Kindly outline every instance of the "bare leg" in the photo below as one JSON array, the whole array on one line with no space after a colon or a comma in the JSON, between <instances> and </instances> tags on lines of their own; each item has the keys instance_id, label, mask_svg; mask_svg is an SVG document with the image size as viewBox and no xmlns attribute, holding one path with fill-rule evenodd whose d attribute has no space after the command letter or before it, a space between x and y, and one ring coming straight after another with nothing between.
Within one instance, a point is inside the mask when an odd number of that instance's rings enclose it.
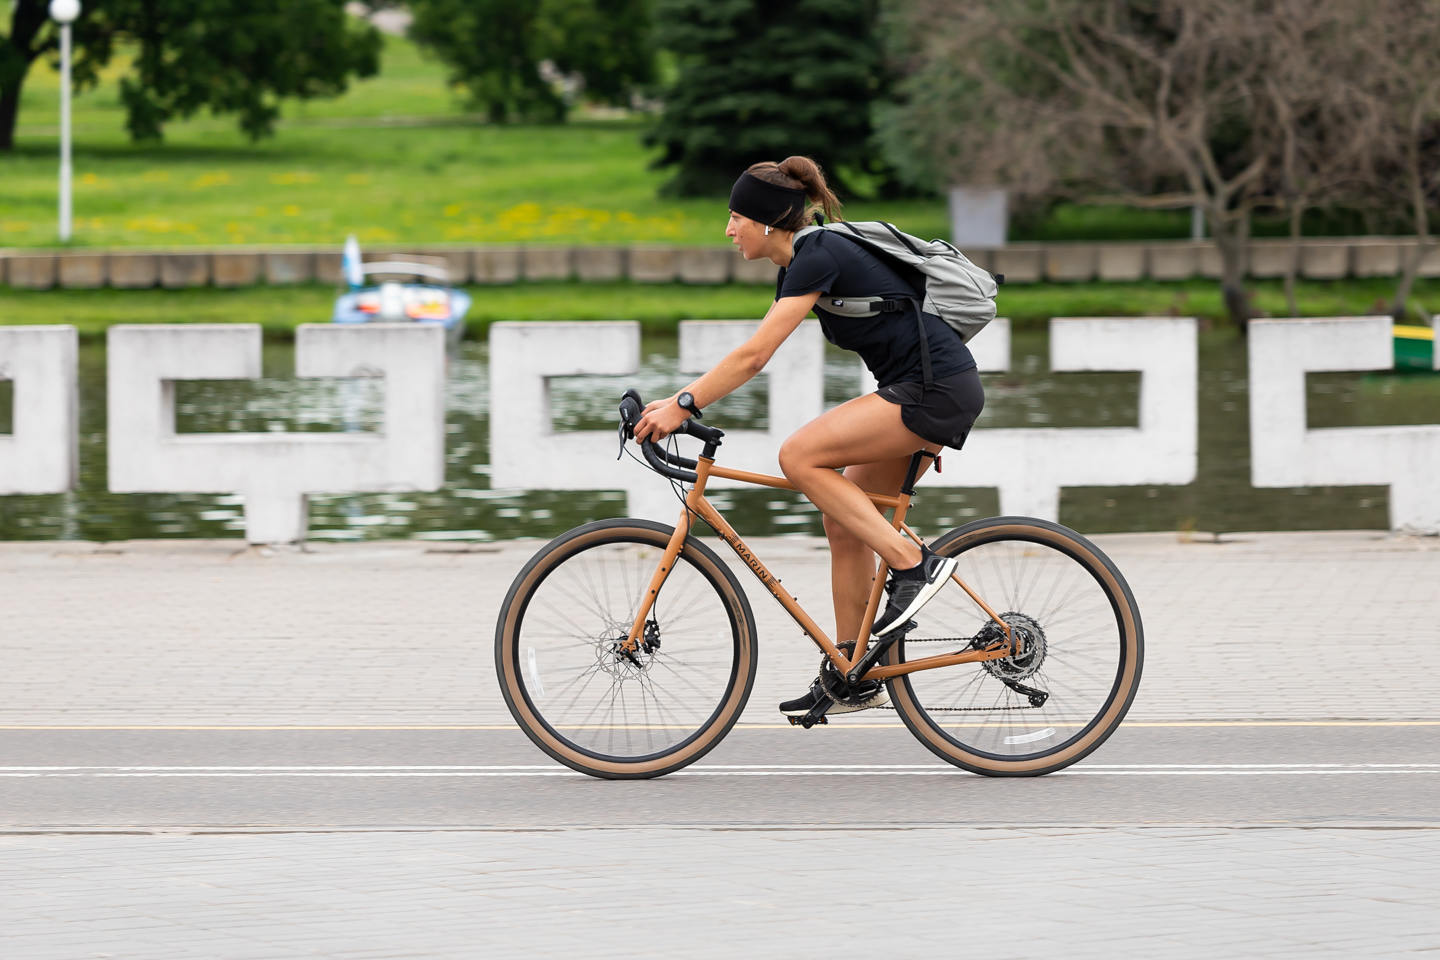
<instances>
[{"instance_id":1,"label":"bare leg","mask_svg":"<svg viewBox=\"0 0 1440 960\"><path fill-rule=\"evenodd\" d=\"M911 455L921 448L935 452L941 448L911 433L901 420L899 406L870 393L826 412L797 431L780 448L781 471L824 513L832 548L832 579L837 615L837 641L857 636L874 569L873 557L861 559L861 548L884 558L892 568L912 567L922 559L919 548L890 525L856 480L885 485L874 492L897 493ZM862 466L870 468L843 475L836 468ZM841 610L842 598L859 594ZM858 602L860 612L852 614L850 604ZM840 553L833 553L838 538Z\"/></svg>"},{"instance_id":2,"label":"bare leg","mask_svg":"<svg viewBox=\"0 0 1440 960\"><path fill-rule=\"evenodd\" d=\"M841 643L858 639L876 568L876 555L872 549L835 520L825 516L823 522L830 549L832 573L832 595L835 613L836 642ZM893 495L898 493L909 465L909 455L892 460L851 466L845 469L844 476L866 492ZM922 475L930 461L924 461L921 468Z\"/></svg>"}]
</instances>

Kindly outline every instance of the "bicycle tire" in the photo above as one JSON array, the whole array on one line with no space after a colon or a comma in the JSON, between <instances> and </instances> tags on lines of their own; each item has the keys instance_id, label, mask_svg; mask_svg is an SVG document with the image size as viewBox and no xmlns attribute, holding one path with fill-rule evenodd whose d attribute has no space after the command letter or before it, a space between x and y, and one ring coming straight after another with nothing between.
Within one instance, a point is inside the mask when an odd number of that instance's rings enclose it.
<instances>
[{"instance_id":1,"label":"bicycle tire","mask_svg":"<svg viewBox=\"0 0 1440 960\"><path fill-rule=\"evenodd\" d=\"M961 558L957 572L1004 620L1040 631L1029 658L947 666L905 674L889 680L890 701L910 731L937 756L961 768L987 776L1039 776L1070 766L1096 749L1119 727L1135 697L1143 664L1143 625L1132 593L1116 565L1088 539L1059 524L1028 517L996 517L956 527L930 546L937 553ZM957 584L951 583L915 617L920 626L887 650L885 663L896 664L941 652L924 644L927 635L964 636L977 623L980 637L990 620ZM1037 707L1032 696L1015 691L1004 678L1046 695ZM1113 675L1103 669L1113 656ZM1060 587L1070 591L1057 600ZM1036 599L1049 586L1045 600Z\"/></svg>"},{"instance_id":2,"label":"bicycle tire","mask_svg":"<svg viewBox=\"0 0 1440 960\"><path fill-rule=\"evenodd\" d=\"M496 667L502 694L513 717L530 739L550 757L578 771L604 779L656 778L694 762L719 743L739 718L753 686L757 660L755 621L748 601L733 573L711 549L689 536L655 603L651 618L656 626L654 650L634 651L631 657L616 652L615 642L624 637L675 528L639 518L591 522L566 532L543 546L516 576L502 605L496 628ZM581 671L558 690L565 694L581 684L568 702L547 691L538 661L543 655L548 673ZM684 691L660 689L662 684L684 687ZM597 677L602 687L590 693Z\"/></svg>"}]
</instances>

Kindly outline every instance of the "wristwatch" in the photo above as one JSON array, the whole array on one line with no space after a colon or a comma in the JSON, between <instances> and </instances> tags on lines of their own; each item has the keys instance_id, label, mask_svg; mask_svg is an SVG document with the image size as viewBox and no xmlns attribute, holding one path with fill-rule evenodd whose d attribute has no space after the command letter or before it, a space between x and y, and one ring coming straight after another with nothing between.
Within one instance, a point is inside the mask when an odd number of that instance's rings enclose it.
<instances>
[{"instance_id":1,"label":"wristwatch","mask_svg":"<svg viewBox=\"0 0 1440 960\"><path fill-rule=\"evenodd\" d=\"M678 404L681 408L690 412L693 417L697 419L702 419L702 414L700 409L695 403L693 395L688 391L682 391L676 398Z\"/></svg>"}]
</instances>

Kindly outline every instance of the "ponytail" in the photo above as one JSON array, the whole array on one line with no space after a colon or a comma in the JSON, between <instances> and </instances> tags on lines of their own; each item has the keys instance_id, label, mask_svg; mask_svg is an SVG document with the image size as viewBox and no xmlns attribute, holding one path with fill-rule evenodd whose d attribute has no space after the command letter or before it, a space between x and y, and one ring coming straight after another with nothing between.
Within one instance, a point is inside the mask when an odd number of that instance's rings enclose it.
<instances>
[{"instance_id":1,"label":"ponytail","mask_svg":"<svg viewBox=\"0 0 1440 960\"><path fill-rule=\"evenodd\" d=\"M753 164L746 172L765 182L805 191L807 202L804 210L774 225L779 229L795 231L817 220L817 215L823 215L824 219L834 221L842 219L840 202L827 183L822 170L816 162L807 156L789 156L780 163L764 162Z\"/></svg>"}]
</instances>

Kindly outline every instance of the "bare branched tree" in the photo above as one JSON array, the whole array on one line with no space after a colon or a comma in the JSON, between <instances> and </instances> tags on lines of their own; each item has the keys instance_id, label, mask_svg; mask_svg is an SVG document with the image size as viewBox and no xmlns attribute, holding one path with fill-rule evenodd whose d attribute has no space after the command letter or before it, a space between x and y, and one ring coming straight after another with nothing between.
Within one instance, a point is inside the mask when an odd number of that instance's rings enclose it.
<instances>
[{"instance_id":1,"label":"bare branched tree","mask_svg":"<svg viewBox=\"0 0 1440 960\"><path fill-rule=\"evenodd\" d=\"M937 188L955 183L994 184L1030 197L1076 196L1146 207L1202 207L1222 264L1222 290L1228 314L1243 326L1250 314L1244 280L1253 210L1262 207L1287 211L1295 238L1306 210L1348 197L1362 207L1386 152L1402 150L1401 103L1411 107L1412 175L1422 181L1438 172L1425 169L1420 148L1436 73L1417 67L1420 53L1440 46L1404 40L1405 25L1425 6L1427 17L1440 16L1435 0L1380 0L1364 5L1345 0L1132 0L907 0L890 8L903 101L881 123L893 146L914 156L897 164L913 178L928 177ZM1417 229L1428 237L1422 202L1416 201ZM1380 89L1406 91L1382 105ZM1369 35L1368 50L1356 38Z\"/></svg>"},{"instance_id":2,"label":"bare branched tree","mask_svg":"<svg viewBox=\"0 0 1440 960\"><path fill-rule=\"evenodd\" d=\"M1374 98L1357 82L1370 72L1363 63L1364 51L1352 41L1357 30L1370 28L1370 13L1349 0L1277 0L1273 39L1263 86L1273 124L1272 138L1273 159L1268 201L1287 215L1292 246L1283 283L1290 316L1298 315L1295 284L1300 265L1303 217L1309 210L1344 205L1360 207L1370 206L1381 150L1383 115Z\"/></svg>"},{"instance_id":3,"label":"bare branched tree","mask_svg":"<svg viewBox=\"0 0 1440 960\"><path fill-rule=\"evenodd\" d=\"M1403 320L1421 262L1437 243L1431 232L1429 209L1440 196L1440 72L1435 66L1440 46L1440 4L1432 0L1379 0L1348 38L1365 70L1355 75L1379 124L1372 143L1379 159L1368 199L1374 205L1387 207L1411 223L1418 240L1404 260L1391 310L1396 320Z\"/></svg>"}]
</instances>

